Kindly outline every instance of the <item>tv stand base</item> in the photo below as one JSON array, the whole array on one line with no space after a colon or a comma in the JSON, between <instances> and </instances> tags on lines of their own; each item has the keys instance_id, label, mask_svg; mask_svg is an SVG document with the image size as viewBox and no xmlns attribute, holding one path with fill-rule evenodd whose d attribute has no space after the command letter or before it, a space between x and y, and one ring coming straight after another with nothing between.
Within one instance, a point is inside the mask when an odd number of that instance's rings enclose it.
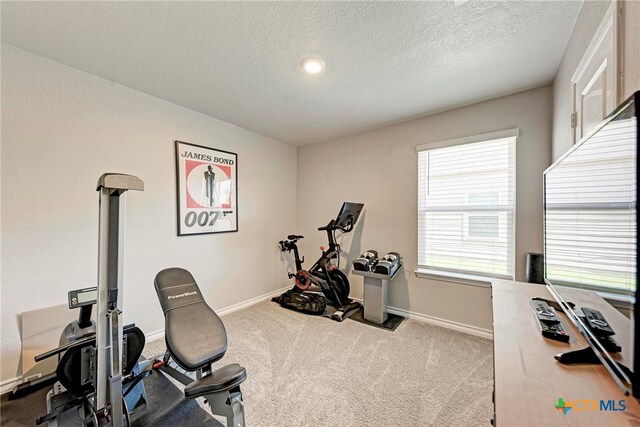
<instances>
[{"instance_id":1,"label":"tv stand base","mask_svg":"<svg viewBox=\"0 0 640 427\"><path fill-rule=\"evenodd\" d=\"M601 362L591 347L587 347L582 349L558 354L553 357L563 364L601 364Z\"/></svg>"}]
</instances>

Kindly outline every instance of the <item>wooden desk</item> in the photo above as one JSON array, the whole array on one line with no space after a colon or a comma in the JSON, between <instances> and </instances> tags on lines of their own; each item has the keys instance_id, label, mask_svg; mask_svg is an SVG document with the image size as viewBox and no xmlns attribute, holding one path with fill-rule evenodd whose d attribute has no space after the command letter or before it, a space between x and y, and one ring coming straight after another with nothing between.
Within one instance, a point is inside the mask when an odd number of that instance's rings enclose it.
<instances>
[{"instance_id":1,"label":"wooden desk","mask_svg":"<svg viewBox=\"0 0 640 427\"><path fill-rule=\"evenodd\" d=\"M495 413L494 424L499 427L524 426L607 426L630 425L640 426L640 406L637 400L631 396L625 396L603 365L562 365L553 358L555 354L587 347L586 342L564 313L560 314L566 330L571 336L570 344L547 339L542 336L530 303L531 298L538 297L554 300L546 286L517 282L497 280L492 282L494 346L494 401ZM621 341L622 337L627 336L631 326L631 321L593 292L563 288L562 296L568 301L575 303L577 308L584 306L599 310L618 334L614 337L623 348L621 363L629 360L629 344ZM565 415L554 407L561 397L566 401L583 400L625 400L627 409L623 412L609 411L583 411L571 410Z\"/></svg>"}]
</instances>

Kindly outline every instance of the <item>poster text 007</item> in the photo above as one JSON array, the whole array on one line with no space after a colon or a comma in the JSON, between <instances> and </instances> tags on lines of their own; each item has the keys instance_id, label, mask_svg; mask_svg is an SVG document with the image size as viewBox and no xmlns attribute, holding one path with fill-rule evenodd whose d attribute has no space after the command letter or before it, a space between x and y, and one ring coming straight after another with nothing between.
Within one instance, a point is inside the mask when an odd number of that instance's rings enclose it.
<instances>
[{"instance_id":1,"label":"poster text 007","mask_svg":"<svg viewBox=\"0 0 640 427\"><path fill-rule=\"evenodd\" d=\"M194 227L197 223L197 225L202 227L207 226L214 226L219 219L223 218L227 215L233 213L233 211L202 211L198 212L194 211L188 211L184 218L184 225L187 227Z\"/></svg>"}]
</instances>

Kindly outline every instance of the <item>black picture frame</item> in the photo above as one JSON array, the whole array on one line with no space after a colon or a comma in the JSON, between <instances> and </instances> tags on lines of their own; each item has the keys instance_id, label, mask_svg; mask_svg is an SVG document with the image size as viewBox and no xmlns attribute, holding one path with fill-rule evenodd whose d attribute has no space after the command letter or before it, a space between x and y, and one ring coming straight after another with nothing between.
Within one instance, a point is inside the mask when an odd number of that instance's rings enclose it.
<instances>
[{"instance_id":1,"label":"black picture frame","mask_svg":"<svg viewBox=\"0 0 640 427\"><path fill-rule=\"evenodd\" d=\"M236 232L238 231L238 157L237 153L182 141L175 139L176 173L177 227L177 236L184 236Z\"/></svg>"}]
</instances>

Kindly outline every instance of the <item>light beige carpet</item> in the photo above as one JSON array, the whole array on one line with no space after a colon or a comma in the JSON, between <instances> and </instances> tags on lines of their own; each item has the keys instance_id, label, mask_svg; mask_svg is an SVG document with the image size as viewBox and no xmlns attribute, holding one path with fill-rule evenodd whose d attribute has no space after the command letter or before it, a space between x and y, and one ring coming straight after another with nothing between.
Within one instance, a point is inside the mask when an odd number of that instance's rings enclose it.
<instances>
[{"instance_id":1,"label":"light beige carpet","mask_svg":"<svg viewBox=\"0 0 640 427\"><path fill-rule=\"evenodd\" d=\"M491 400L493 368L491 341L462 333L409 320L405 320L394 333L349 320L340 323L283 309L275 303L268 301L223 317L229 340L227 355L216 365L221 366L236 362L247 368L248 378L242 385L247 425L251 427L296 426L461 426L489 425L492 414ZM160 355L164 350L164 339L146 344L145 355Z\"/></svg>"}]
</instances>

